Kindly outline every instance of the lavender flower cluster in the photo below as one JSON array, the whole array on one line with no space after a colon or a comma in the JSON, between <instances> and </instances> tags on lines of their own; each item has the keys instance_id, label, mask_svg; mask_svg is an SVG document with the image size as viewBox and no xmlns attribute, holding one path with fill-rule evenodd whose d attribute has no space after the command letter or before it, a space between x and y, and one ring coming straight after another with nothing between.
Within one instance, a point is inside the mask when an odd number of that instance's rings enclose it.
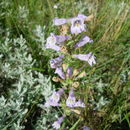
<instances>
[{"instance_id":1,"label":"lavender flower cluster","mask_svg":"<svg viewBox=\"0 0 130 130\"><path fill-rule=\"evenodd\" d=\"M57 58L55 58L50 60L50 64L51 68L55 69L55 74L58 74L59 78L60 76L60 81L64 82L65 80L70 79L75 76L74 75L73 68L69 66L68 65L66 69L64 69L63 64L66 53L65 53L61 54L63 52L63 47L66 46L65 43L66 41L71 40L72 40L73 36L75 37L79 34L84 33L86 32L86 28L85 21L87 20L87 16L86 16L82 14L79 14L75 17L67 19L63 18L56 18L53 20L53 24L56 26L70 25L70 35L67 35L67 32L61 35L56 35L53 33L51 33L49 37L47 39L46 45L45 45L47 49L51 49L58 52L62 52L57 54L60 54ZM73 109L77 107L82 108L86 107L85 106L84 102L81 101L81 99L77 100L74 94L74 90L73 85L72 85L69 91L69 93L68 97L65 102L67 107L71 109ZM61 96L65 94L64 88L62 88L57 91L54 91L52 95L50 97L48 101L46 101L45 106L47 107L51 106L55 107L58 106L62 106L60 102L61 98ZM86 61L91 66L95 64L96 64L95 57L92 53L92 52L87 53L89 54L75 54L69 55L73 58L76 58L82 61ZM80 48L81 47L88 43L93 43L93 40L86 35L83 35L82 39L74 45L74 49ZM61 117L56 121L52 124L53 128L58 129L59 129L61 124L63 121L65 117L64 115L63 117Z\"/></svg>"}]
</instances>

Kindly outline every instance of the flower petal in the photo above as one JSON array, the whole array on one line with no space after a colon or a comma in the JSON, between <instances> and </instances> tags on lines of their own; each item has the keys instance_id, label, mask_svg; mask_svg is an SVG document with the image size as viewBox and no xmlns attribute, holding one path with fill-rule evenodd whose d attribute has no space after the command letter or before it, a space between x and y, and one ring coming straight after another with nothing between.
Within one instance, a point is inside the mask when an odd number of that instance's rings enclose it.
<instances>
[{"instance_id":1,"label":"flower petal","mask_svg":"<svg viewBox=\"0 0 130 130\"><path fill-rule=\"evenodd\" d=\"M50 59L50 64L51 68L55 68L60 67L62 63L62 58L65 56L63 55L62 55L58 57L51 60Z\"/></svg>"},{"instance_id":2,"label":"flower petal","mask_svg":"<svg viewBox=\"0 0 130 130\"><path fill-rule=\"evenodd\" d=\"M53 20L53 24L57 26L65 24L67 21L66 19L62 18L54 18Z\"/></svg>"},{"instance_id":3,"label":"flower petal","mask_svg":"<svg viewBox=\"0 0 130 130\"><path fill-rule=\"evenodd\" d=\"M77 17L82 19L84 20L88 17L83 14L78 14L78 16Z\"/></svg>"},{"instance_id":4,"label":"flower petal","mask_svg":"<svg viewBox=\"0 0 130 130\"><path fill-rule=\"evenodd\" d=\"M88 43L92 43L94 41L92 40L87 36L86 35L83 39L78 42L75 46L75 48L78 48L83 46Z\"/></svg>"},{"instance_id":5,"label":"flower petal","mask_svg":"<svg viewBox=\"0 0 130 130\"><path fill-rule=\"evenodd\" d=\"M92 54L91 52L87 54L83 54L73 55L74 57L79 59L83 61L87 61L90 65L91 66L94 64L96 64L95 58L97 58L93 55Z\"/></svg>"},{"instance_id":6,"label":"flower petal","mask_svg":"<svg viewBox=\"0 0 130 130\"><path fill-rule=\"evenodd\" d=\"M65 75L63 71L62 72L62 67L58 67L58 69L57 67L55 73L59 75L62 79L65 79Z\"/></svg>"}]
</instances>

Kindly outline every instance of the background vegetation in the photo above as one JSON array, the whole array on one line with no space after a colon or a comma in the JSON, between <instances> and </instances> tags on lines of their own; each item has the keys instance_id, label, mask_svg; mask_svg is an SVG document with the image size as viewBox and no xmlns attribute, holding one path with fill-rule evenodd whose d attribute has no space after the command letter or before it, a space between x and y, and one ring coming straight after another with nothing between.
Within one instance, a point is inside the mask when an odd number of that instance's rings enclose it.
<instances>
[{"instance_id":1,"label":"background vegetation","mask_svg":"<svg viewBox=\"0 0 130 130\"><path fill-rule=\"evenodd\" d=\"M130 0L52 0L4 0L0 2L0 103L0 130L19 130L23 129L45 130L51 130L53 121L62 113L60 109L51 108L47 109L43 106L44 102L52 93L52 91L61 86L61 84L55 83L50 79L55 75L49 65L49 60L58 54L54 53L56 52L45 50L45 40L51 32L59 33L57 28L53 26L52 21L54 17L67 18L75 16L79 13L82 13L88 16L94 14L94 19L86 24L88 29L87 33L94 41L93 46L86 45L81 52L93 51L96 56L97 62L96 66L92 68L87 67L84 69L87 73L86 77L80 80L80 88L77 89L77 95L84 97L85 102L87 105L83 113L83 121L79 120L79 116L75 114L75 117L71 115L67 116L67 118L64 122L61 129L80 130L85 125L95 130L128 130L130 127L130 61ZM76 63L77 67L80 63Z\"/></svg>"}]
</instances>

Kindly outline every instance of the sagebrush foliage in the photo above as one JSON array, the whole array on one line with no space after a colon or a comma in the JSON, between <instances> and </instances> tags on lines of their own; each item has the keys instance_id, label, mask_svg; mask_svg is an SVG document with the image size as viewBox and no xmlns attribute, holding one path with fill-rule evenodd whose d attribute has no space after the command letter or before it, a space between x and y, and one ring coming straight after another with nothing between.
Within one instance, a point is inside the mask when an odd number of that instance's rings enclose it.
<instances>
[{"instance_id":1,"label":"sagebrush foliage","mask_svg":"<svg viewBox=\"0 0 130 130\"><path fill-rule=\"evenodd\" d=\"M26 44L26 41L21 35L20 38L14 39L8 39L7 37L3 43L1 43L0 52L1 52L0 63L1 61L0 70L1 71L0 76L1 80L4 80L2 85L1 83L1 91L2 95L0 99L1 102L0 107L0 129L15 129L20 130L25 128L27 122L30 115L34 109L34 107L37 112L36 107L37 104L43 103L43 99L46 100L51 94L54 88L54 87L51 82L49 76L48 78L41 73L32 70L32 68L35 62L35 60L33 60L31 55ZM48 116L53 115L44 111L43 110L42 115L46 114L46 117L44 117L44 121L48 120ZM48 128L48 123L44 122L44 127ZM36 125L39 127L40 123ZM53 121L53 116L51 117Z\"/></svg>"}]
</instances>

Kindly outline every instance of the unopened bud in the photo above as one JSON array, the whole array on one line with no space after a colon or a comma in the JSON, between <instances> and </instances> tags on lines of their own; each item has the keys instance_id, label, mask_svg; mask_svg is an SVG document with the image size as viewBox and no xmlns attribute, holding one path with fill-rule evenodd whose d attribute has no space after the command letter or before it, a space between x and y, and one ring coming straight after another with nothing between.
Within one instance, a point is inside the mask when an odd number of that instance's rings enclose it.
<instances>
[{"instance_id":1,"label":"unopened bud","mask_svg":"<svg viewBox=\"0 0 130 130\"><path fill-rule=\"evenodd\" d=\"M63 53L68 53L68 51L66 47L64 45L63 47L62 45L61 50Z\"/></svg>"},{"instance_id":2,"label":"unopened bud","mask_svg":"<svg viewBox=\"0 0 130 130\"><path fill-rule=\"evenodd\" d=\"M66 65L68 64L62 64L63 70L66 72L68 66Z\"/></svg>"},{"instance_id":3,"label":"unopened bud","mask_svg":"<svg viewBox=\"0 0 130 130\"><path fill-rule=\"evenodd\" d=\"M85 20L87 22L91 21L94 17L93 13L92 15L88 16Z\"/></svg>"},{"instance_id":4,"label":"unopened bud","mask_svg":"<svg viewBox=\"0 0 130 130\"><path fill-rule=\"evenodd\" d=\"M82 73L78 75L78 78L81 78L86 76L86 72L84 70Z\"/></svg>"},{"instance_id":5,"label":"unopened bud","mask_svg":"<svg viewBox=\"0 0 130 130\"><path fill-rule=\"evenodd\" d=\"M73 76L77 76L78 75L80 71L77 69L76 68L73 72Z\"/></svg>"},{"instance_id":6,"label":"unopened bud","mask_svg":"<svg viewBox=\"0 0 130 130\"><path fill-rule=\"evenodd\" d=\"M71 85L73 86L71 87L78 88L80 84L78 83L80 82L75 82Z\"/></svg>"},{"instance_id":7,"label":"unopened bud","mask_svg":"<svg viewBox=\"0 0 130 130\"><path fill-rule=\"evenodd\" d=\"M60 28L61 35L66 35L68 31L69 28L68 25L62 25L61 30Z\"/></svg>"},{"instance_id":8,"label":"unopened bud","mask_svg":"<svg viewBox=\"0 0 130 130\"><path fill-rule=\"evenodd\" d=\"M72 109L70 110L73 112L74 112L79 115L81 114L81 111L80 110Z\"/></svg>"},{"instance_id":9,"label":"unopened bud","mask_svg":"<svg viewBox=\"0 0 130 130\"><path fill-rule=\"evenodd\" d=\"M55 82L60 82L62 80L58 77L54 77L51 79Z\"/></svg>"}]
</instances>

